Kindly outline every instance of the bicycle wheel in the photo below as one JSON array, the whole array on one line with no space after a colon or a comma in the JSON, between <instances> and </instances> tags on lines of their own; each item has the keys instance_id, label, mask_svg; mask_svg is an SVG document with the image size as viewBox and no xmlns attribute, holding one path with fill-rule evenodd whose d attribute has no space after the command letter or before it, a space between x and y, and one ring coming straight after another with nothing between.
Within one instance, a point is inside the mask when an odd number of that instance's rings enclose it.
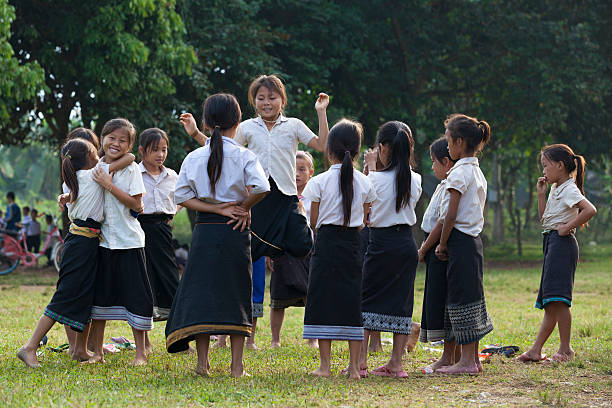
<instances>
[{"instance_id":1,"label":"bicycle wheel","mask_svg":"<svg viewBox=\"0 0 612 408\"><path fill-rule=\"evenodd\" d=\"M52 257L54 265L57 271L59 272L60 268L61 259L63 248L64 243L60 241L55 244L52 251Z\"/></svg>"},{"instance_id":2,"label":"bicycle wheel","mask_svg":"<svg viewBox=\"0 0 612 408\"><path fill-rule=\"evenodd\" d=\"M2 234L0 238L1 238L0 255L0 275L8 274L13 271L19 264L20 259L22 252L21 248L19 244L15 239L10 236L6 234Z\"/></svg>"},{"instance_id":3,"label":"bicycle wheel","mask_svg":"<svg viewBox=\"0 0 612 408\"><path fill-rule=\"evenodd\" d=\"M2 255L0 255L0 275L5 275L10 273L14 270L16 269L19 264L19 259L12 259L6 256Z\"/></svg>"}]
</instances>

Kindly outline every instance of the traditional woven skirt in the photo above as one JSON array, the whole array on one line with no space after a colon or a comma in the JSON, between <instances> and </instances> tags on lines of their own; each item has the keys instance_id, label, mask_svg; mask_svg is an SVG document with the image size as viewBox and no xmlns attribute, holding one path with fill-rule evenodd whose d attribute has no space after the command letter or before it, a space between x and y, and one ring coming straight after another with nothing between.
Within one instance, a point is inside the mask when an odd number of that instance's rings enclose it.
<instances>
[{"instance_id":1,"label":"traditional woven skirt","mask_svg":"<svg viewBox=\"0 0 612 408\"><path fill-rule=\"evenodd\" d=\"M167 320L168 315L177 289L179 280L178 271L172 244L172 230L169 223L172 219L172 215L162 214L153 214L149 215L139 215L138 219L145 234L145 250L147 271L149 276L153 294L153 317L154 321L158 321Z\"/></svg>"},{"instance_id":2,"label":"traditional woven skirt","mask_svg":"<svg viewBox=\"0 0 612 408\"><path fill-rule=\"evenodd\" d=\"M494 329L486 308L483 284L483 249L480 237L473 237L458 230L453 229L448 240L448 246L449 258L446 276L447 280L447 289L445 323L446 339L454 340L459 344L468 344L478 341Z\"/></svg>"},{"instance_id":3,"label":"traditional woven skirt","mask_svg":"<svg viewBox=\"0 0 612 408\"><path fill-rule=\"evenodd\" d=\"M262 257L252 263L252 276L253 288L252 292L253 312L253 318L258 318L263 317L263 308L265 289L265 257Z\"/></svg>"},{"instance_id":4,"label":"traditional woven skirt","mask_svg":"<svg viewBox=\"0 0 612 408\"><path fill-rule=\"evenodd\" d=\"M144 248L122 249L111 249L100 247L100 253L96 283L94 301L92 309L92 319L99 320L125 320L133 329L146 331L153 329L153 297L150 283L146 268Z\"/></svg>"},{"instance_id":5,"label":"traditional woven skirt","mask_svg":"<svg viewBox=\"0 0 612 408\"><path fill-rule=\"evenodd\" d=\"M370 237L370 228L366 225L360 232L360 251L362 259L362 262L365 262L365 258L367 251L368 246Z\"/></svg>"},{"instance_id":6,"label":"traditional woven skirt","mask_svg":"<svg viewBox=\"0 0 612 408\"><path fill-rule=\"evenodd\" d=\"M306 256L312 250L312 234L304 215L300 213L298 206L298 196L287 196L279 190L271 176L269 179L271 190L262 201L253 207L251 211L252 215L251 231L253 236L251 246L252 259L258 259L263 256L277 257L286 252L296 257Z\"/></svg>"},{"instance_id":7,"label":"traditional woven skirt","mask_svg":"<svg viewBox=\"0 0 612 408\"><path fill-rule=\"evenodd\" d=\"M571 307L575 271L579 255L579 249L577 241L573 232L566 236L559 236L558 231L552 231L543 235L543 244L544 260L541 281L538 295L535 307L543 310L548 303L556 301L564 302Z\"/></svg>"},{"instance_id":8,"label":"traditional woven skirt","mask_svg":"<svg viewBox=\"0 0 612 408\"><path fill-rule=\"evenodd\" d=\"M411 330L414 299L414 283L418 261L418 252L412 233L412 228L408 225L395 225L390 227L380 228L370 228L370 237L363 267L363 280L362 303L363 327L369 330L391 332L397 334L410 334Z\"/></svg>"},{"instance_id":9,"label":"traditional woven skirt","mask_svg":"<svg viewBox=\"0 0 612 408\"><path fill-rule=\"evenodd\" d=\"M166 326L166 349L171 353L187 350L189 342L195 339L197 334L234 334L250 336L252 325L252 266L250 252L250 234L248 230L242 232L232 229L232 225L227 225L228 218L216 214L206 213L198 213L197 224L193 230L192 239L187 265L179 284Z\"/></svg>"},{"instance_id":10,"label":"traditional woven skirt","mask_svg":"<svg viewBox=\"0 0 612 408\"><path fill-rule=\"evenodd\" d=\"M59 277L56 291L44 312L46 316L62 324L70 326L74 331L82 332L84 327L90 320L91 310L94 298L94 287L98 270L98 262L99 240L96 236L92 238L68 233L65 240L60 266ZM73 220L74 224L81 227L100 229L102 224L91 219L84 220Z\"/></svg>"},{"instance_id":11,"label":"traditional woven skirt","mask_svg":"<svg viewBox=\"0 0 612 408\"><path fill-rule=\"evenodd\" d=\"M359 240L359 232L357 228L346 228L335 225L323 225L318 230L311 259L305 315L303 338L308 339L353 340L363 341L363 329L361 309L362 269Z\"/></svg>"},{"instance_id":12,"label":"traditional woven skirt","mask_svg":"<svg viewBox=\"0 0 612 408\"><path fill-rule=\"evenodd\" d=\"M433 342L445 339L444 321L446 297L446 272L448 264L446 261L441 261L435 254L436 243L427 253L425 257L426 263L426 275L423 302L420 334L419 339L422 342ZM428 237L426 233L425 239Z\"/></svg>"},{"instance_id":13,"label":"traditional woven skirt","mask_svg":"<svg viewBox=\"0 0 612 408\"><path fill-rule=\"evenodd\" d=\"M286 254L273 259L274 269L271 275L270 283L271 305L271 309L284 309L288 307L304 307L306 302L306 297L308 282L310 256L299 258Z\"/></svg>"}]
</instances>

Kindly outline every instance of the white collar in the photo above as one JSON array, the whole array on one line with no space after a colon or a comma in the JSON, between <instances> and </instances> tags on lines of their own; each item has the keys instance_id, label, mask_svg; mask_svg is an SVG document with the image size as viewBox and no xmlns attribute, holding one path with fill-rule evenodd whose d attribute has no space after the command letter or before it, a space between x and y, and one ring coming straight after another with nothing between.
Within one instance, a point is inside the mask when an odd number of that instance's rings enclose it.
<instances>
[{"instance_id":1,"label":"white collar","mask_svg":"<svg viewBox=\"0 0 612 408\"><path fill-rule=\"evenodd\" d=\"M478 158L476 157L466 157L468 158L463 158L457 161L453 166L447 173L448 176L454 169L455 169L463 165L472 165L479 166Z\"/></svg>"},{"instance_id":2,"label":"white collar","mask_svg":"<svg viewBox=\"0 0 612 408\"><path fill-rule=\"evenodd\" d=\"M280 123L285 122L289 119L286 117L285 117L281 112L275 122L275 126L276 125ZM265 127L266 127L266 121L260 116L262 115L258 115L255 119L254 117L255 122Z\"/></svg>"},{"instance_id":3,"label":"white collar","mask_svg":"<svg viewBox=\"0 0 612 408\"><path fill-rule=\"evenodd\" d=\"M146 173L152 176L148 171L144 165L143 161L142 160L139 164L139 165L141 172L142 173ZM162 179L166 176L167 172L167 171L166 167L162 165L161 167L162 167L161 171L159 175Z\"/></svg>"}]
</instances>

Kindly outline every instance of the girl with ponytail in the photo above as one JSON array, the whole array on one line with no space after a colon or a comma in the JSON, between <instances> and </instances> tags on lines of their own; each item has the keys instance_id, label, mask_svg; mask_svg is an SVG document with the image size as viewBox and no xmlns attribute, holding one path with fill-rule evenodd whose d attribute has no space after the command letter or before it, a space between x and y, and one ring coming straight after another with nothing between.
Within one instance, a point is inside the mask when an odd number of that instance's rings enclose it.
<instances>
[{"instance_id":1,"label":"girl with ponytail","mask_svg":"<svg viewBox=\"0 0 612 408\"><path fill-rule=\"evenodd\" d=\"M359 230L366 222L367 210L376 197L376 193L371 183L364 174L353 168L353 161L359 154L363 127L358 123L343 118L330 131L327 143L327 152L331 165L329 170L312 178L303 191L303 196L311 202L310 223L317 231L310 265L303 338L308 339L319 339L320 367L311 374L328 378L331 374L330 362L331 340L349 340L350 362L346 371L351 379L359 379L359 355L363 334L361 302L362 260L360 254L360 243Z\"/></svg>"},{"instance_id":2,"label":"girl with ponytail","mask_svg":"<svg viewBox=\"0 0 612 408\"><path fill-rule=\"evenodd\" d=\"M192 238L187 266L179 283L166 325L166 345L168 352L173 353L187 350L189 341L195 340L198 357L196 372L201 375L208 375L210 368L208 356L211 335L230 335L232 353L231 376L238 377L245 375L242 358L245 338L252 335L252 271L250 241L250 209L270 191L268 180L255 154L233 141L242 114L235 96L227 94L216 94L207 98L203 105L204 126L211 134L210 143L190 153L183 161L175 189L175 203L198 212Z\"/></svg>"},{"instance_id":3,"label":"girl with ponytail","mask_svg":"<svg viewBox=\"0 0 612 408\"><path fill-rule=\"evenodd\" d=\"M535 308L544 309L544 317L535 342L529 350L519 356L517 360L524 362L539 361L546 357L541 352L543 346L554 329L558 325L560 340L559 349L550 359L561 362L573 359L574 353L570 345L571 325L571 311L574 276L579 256L579 249L575 234L576 228L583 226L596 214L597 210L584 196L584 171L586 162L582 156L575 154L569 146L561 143L543 147L539 157L544 175L537 180L538 212L543 228L543 244L544 260L540 286ZM550 192L546 200L547 184L551 185Z\"/></svg>"},{"instance_id":4,"label":"girl with ponytail","mask_svg":"<svg viewBox=\"0 0 612 408\"><path fill-rule=\"evenodd\" d=\"M367 165L370 169L368 177L375 189L377 198L372 204L369 223L370 233L363 269L362 309L364 332L364 340L361 347L360 372L362 376L367 375L367 363L368 341L370 331L383 331L393 333L393 351L388 363L372 371L374 375L404 378L408 376L402 368L402 357L410 336L413 340L410 349L415 345L418 338L420 325L412 322L414 295L414 283L418 261L417 247L412 233L412 227L416 222L415 206L422 192L420 175L412 171L413 139L410 128L404 122L392 121L382 125L377 132L378 157L383 167L381 171L375 171L377 158L367 155L372 161Z\"/></svg>"},{"instance_id":5,"label":"girl with ponytail","mask_svg":"<svg viewBox=\"0 0 612 408\"><path fill-rule=\"evenodd\" d=\"M56 322L65 325L70 343L70 351L73 359L81 361L89 359L90 355L86 348L88 336L90 317L94 296L95 281L98 265L98 253L99 239L104 206L104 189L93 179L96 169L106 172L119 170L118 164L125 166L125 162L112 165L98 162L97 149L88 141L79 137L66 141L61 150L62 164L62 177L69 190L69 194L62 199L70 201L68 216L71 222L64 246L56 291L28 341L17 353L17 357L29 367L34 368L40 366L35 352L41 340Z\"/></svg>"}]
</instances>

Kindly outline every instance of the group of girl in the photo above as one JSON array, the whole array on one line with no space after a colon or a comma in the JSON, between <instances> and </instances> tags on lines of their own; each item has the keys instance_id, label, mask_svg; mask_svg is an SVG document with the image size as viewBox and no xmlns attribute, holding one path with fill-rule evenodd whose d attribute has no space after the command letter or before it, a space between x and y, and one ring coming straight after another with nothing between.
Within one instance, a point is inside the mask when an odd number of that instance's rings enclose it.
<instances>
[{"instance_id":1,"label":"group of girl","mask_svg":"<svg viewBox=\"0 0 612 408\"><path fill-rule=\"evenodd\" d=\"M83 141L69 142L63 147L64 177L70 189L71 240L79 251L89 250L90 257L77 257L67 245L56 293L27 344L17 354L29 366L37 365L35 350L41 337L56 320L84 333L92 317L93 356L89 356L85 340L77 340L74 357L103 362L102 344L105 320L124 319L133 327L137 350L134 364L143 364L151 347L145 332L151 329L154 314L162 319L167 312L166 345L168 353L186 351L194 339L198 355L196 373L207 376L210 370L208 355L211 335L230 335L233 377L245 375L242 357L245 338L255 334L254 263L266 256L273 259L271 327L273 348L280 346L280 330L286 306L305 306L303 337L319 348L320 365L313 375L327 377L331 375L330 357L332 340L348 340L350 359L344 373L357 380L368 375L367 358L369 333L382 331L393 332L393 350L388 363L371 371L373 375L403 378L402 357L413 329L414 281L419 260L428 263L420 336L422 341L445 340L442 358L424 369L425 373L477 374L483 370L478 357L478 342L493 329L484 298L482 240L487 184L476 158L490 139L489 123L458 113L445 120L445 136L430 145L433 174L442 180L433 194L421 225L427 237L418 251L412 234L416 204L421 194L421 176L412 170L413 140L410 128L400 121L387 122L378 129L376 152L367 156L367 176L353 167L361 150L362 126L345 118L328 130L326 113L329 97L320 93L315 105L319 121L318 137L301 120L283 116L287 96L282 82L274 75L256 78L249 90L249 99L258 117L241 122L241 110L236 98L228 94L212 94L203 104L203 129L210 137L199 131L191 113L179 117L188 134L203 145L185 157L173 190L169 187L177 176L163 165L169 142L163 131L147 148L143 131L140 152L145 158L140 168L126 158L135 134L133 126L122 119L110 121L102 130L104 158L99 162L94 148ZM593 216L596 209L583 197L584 160L565 145L544 147L541 157L545 177L538 181L539 211L545 226L545 261L537 307L545 308L545 317L534 347L519 357L522 362L540 360L540 349L558 322L562 335L557 360L572 358L569 340L571 294L577 254L573 230ZM164 280L177 266L157 259L167 249L168 221L176 210L175 203L197 212L188 263L181 279ZM312 157L297 150L299 142L325 153L331 167L314 178ZM79 316L57 305L82 297ZM364 258L360 250L360 228L369 225L369 238ZM99 212L80 212L84 197L88 203L102 203ZM98 265L95 255L101 230L102 239ZM136 219L129 210L142 211L145 190L144 213ZM554 186L546 203L546 181ZM87 145L80 157L75 144ZM85 154L85 162L72 162Z\"/></svg>"}]
</instances>

